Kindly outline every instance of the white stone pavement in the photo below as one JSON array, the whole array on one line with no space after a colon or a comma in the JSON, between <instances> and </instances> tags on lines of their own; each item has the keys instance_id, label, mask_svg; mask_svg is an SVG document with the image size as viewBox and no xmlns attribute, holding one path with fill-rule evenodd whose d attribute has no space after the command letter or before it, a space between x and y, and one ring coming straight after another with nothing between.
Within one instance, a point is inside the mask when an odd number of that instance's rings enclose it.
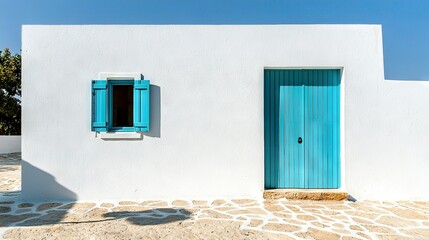
<instances>
[{"instance_id":1,"label":"white stone pavement","mask_svg":"<svg viewBox=\"0 0 429 240\"><path fill-rule=\"evenodd\" d=\"M42 203L34 202L26 203L19 200L20 177L20 154L10 155L0 155L0 232L4 239L429 239L429 202L406 201L394 202L360 201L356 202L316 201L263 200L247 199L185 200L165 201L161 200L104 202L62 202Z\"/></svg>"}]
</instances>

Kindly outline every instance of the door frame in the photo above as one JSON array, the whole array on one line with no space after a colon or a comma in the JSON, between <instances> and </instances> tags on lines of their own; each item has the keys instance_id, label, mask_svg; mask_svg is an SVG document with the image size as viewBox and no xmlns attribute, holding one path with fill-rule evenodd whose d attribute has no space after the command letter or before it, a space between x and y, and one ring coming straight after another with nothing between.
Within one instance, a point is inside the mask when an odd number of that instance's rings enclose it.
<instances>
[{"instance_id":1,"label":"door frame","mask_svg":"<svg viewBox=\"0 0 429 240\"><path fill-rule=\"evenodd\" d=\"M340 69L340 187L336 189L318 189L316 190L337 191L346 191L346 171L345 173L346 158L345 156L346 146L345 115L346 108L345 105L345 98L346 90L345 92L346 81L345 66L312 66L308 65L306 66L290 66L286 67L278 66L264 66L260 74L261 79L260 83L262 87L262 103L261 105L262 109L262 113L264 113L264 98L265 100L264 91L264 70L274 69L277 70L319 70ZM263 156L262 167L262 183L263 189L265 189L265 185L264 168L265 160ZM264 136L264 129L265 124L264 119L264 114L262 114L262 136ZM310 190L308 189L302 189L305 190ZM265 145L263 143L263 148Z\"/></svg>"}]
</instances>

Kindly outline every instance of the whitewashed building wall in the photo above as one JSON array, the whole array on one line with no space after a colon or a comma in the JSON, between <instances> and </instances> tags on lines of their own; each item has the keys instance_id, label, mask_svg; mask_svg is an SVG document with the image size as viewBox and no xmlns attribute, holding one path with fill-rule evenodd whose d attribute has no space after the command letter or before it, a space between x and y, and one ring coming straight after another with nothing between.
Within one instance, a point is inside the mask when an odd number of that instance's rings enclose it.
<instances>
[{"instance_id":1,"label":"whitewashed building wall","mask_svg":"<svg viewBox=\"0 0 429 240\"><path fill-rule=\"evenodd\" d=\"M429 82L384 80L384 75L381 25L190 25L44 26L32 25L23 27L22 53L23 57L22 136L23 171L22 193L24 199L77 199L82 200L115 199L195 198L244 197L260 198L264 189L264 128L263 105L263 72L266 67L292 68L343 68L341 95L342 114L341 123L342 189L358 199L428 199L429 142ZM100 72L138 72L151 81L155 91L152 95L152 131L139 140L101 140L91 130L91 80L98 78Z\"/></svg>"}]
</instances>

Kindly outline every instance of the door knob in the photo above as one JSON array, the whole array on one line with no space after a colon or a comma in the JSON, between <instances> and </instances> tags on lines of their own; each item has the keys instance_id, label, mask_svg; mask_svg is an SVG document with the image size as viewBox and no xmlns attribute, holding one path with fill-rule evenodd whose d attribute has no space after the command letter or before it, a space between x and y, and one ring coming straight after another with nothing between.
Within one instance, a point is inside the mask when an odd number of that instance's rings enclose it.
<instances>
[{"instance_id":1,"label":"door knob","mask_svg":"<svg viewBox=\"0 0 429 240\"><path fill-rule=\"evenodd\" d=\"M302 142L302 138L300 136L298 139L298 143L301 144Z\"/></svg>"}]
</instances>

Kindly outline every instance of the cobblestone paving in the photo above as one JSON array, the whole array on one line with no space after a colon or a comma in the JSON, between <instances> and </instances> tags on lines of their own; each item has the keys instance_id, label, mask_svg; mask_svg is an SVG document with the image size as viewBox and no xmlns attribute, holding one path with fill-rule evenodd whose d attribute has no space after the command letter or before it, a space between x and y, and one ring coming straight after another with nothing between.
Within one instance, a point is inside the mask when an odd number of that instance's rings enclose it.
<instances>
[{"instance_id":1,"label":"cobblestone paving","mask_svg":"<svg viewBox=\"0 0 429 240\"><path fill-rule=\"evenodd\" d=\"M10 154L0 154L0 192L9 191L16 191L20 190L21 178L21 153L14 153Z\"/></svg>"},{"instance_id":2,"label":"cobblestone paving","mask_svg":"<svg viewBox=\"0 0 429 240\"><path fill-rule=\"evenodd\" d=\"M160 200L135 202L131 201L71 202L31 203L19 201L19 179L12 180L20 174L13 174L1 170L0 175L2 183L0 201L0 233L4 239L429 239L429 202L408 201L390 202L365 201L351 202L317 201L305 201L238 199L196 200L184 200L164 201ZM9 166L11 172L19 171L19 164L12 164L20 161L0 155L1 163L5 162L5 169ZM10 192L4 190L15 190Z\"/></svg>"}]
</instances>

